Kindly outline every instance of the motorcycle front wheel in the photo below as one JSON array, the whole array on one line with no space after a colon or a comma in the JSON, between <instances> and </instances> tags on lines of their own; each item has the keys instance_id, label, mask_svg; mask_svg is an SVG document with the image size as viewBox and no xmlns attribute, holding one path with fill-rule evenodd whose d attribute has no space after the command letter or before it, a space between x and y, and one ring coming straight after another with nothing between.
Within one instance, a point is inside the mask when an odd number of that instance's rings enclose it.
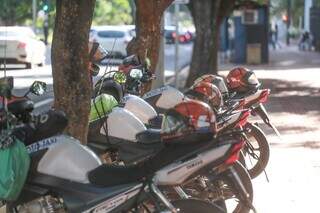
<instances>
[{"instance_id":1,"label":"motorcycle front wheel","mask_svg":"<svg viewBox=\"0 0 320 213\"><path fill-rule=\"evenodd\" d=\"M270 154L270 148L265 134L264 133L257 125L253 124L249 124L249 125L245 127L248 140L242 150L242 154L240 154L239 159L239 160L243 166L247 169L249 174L251 178L254 178L261 174L265 169L268 163Z\"/></svg>"}]
</instances>

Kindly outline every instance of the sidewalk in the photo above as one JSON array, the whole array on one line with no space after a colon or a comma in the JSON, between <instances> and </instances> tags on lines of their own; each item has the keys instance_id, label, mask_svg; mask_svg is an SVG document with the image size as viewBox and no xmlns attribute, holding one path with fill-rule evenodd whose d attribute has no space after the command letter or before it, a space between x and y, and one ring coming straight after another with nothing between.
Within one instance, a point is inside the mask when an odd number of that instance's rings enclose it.
<instances>
[{"instance_id":1,"label":"sidewalk","mask_svg":"<svg viewBox=\"0 0 320 213\"><path fill-rule=\"evenodd\" d=\"M271 129L262 124L261 127L266 134L271 145L270 161L266 170L270 181L269 184L263 174L253 180L254 188L254 205L259 213L313 213L320 212L318 201L320 186L320 73L320 53L303 51L298 50L297 46L284 47L278 50L270 50L270 63L265 65L253 66L242 65L253 69L265 88L271 88L271 95L268 101L265 105L271 119L282 135L281 140L276 136ZM226 75L230 69L237 65L231 64L221 66L219 74ZM189 68L185 68L180 73L180 79L185 80L188 74Z\"/></svg>"},{"instance_id":2,"label":"sidewalk","mask_svg":"<svg viewBox=\"0 0 320 213\"><path fill-rule=\"evenodd\" d=\"M271 183L268 183L263 175L254 180L254 204L259 213L285 213L320 212L320 208L318 205L318 199L320 187L320 183L319 179L320 175L320 54L313 52L300 52L295 47L291 47L269 52L271 61L269 65L258 66L250 68L255 68L257 76L263 82L263 88L271 88L271 95L265 107L270 114L271 119L282 135L281 140L273 134L272 130L265 126L261 126L263 130L267 133L268 139L271 145L271 151L270 160L267 169L267 173ZM227 74L222 71L221 74Z\"/></svg>"}]
</instances>

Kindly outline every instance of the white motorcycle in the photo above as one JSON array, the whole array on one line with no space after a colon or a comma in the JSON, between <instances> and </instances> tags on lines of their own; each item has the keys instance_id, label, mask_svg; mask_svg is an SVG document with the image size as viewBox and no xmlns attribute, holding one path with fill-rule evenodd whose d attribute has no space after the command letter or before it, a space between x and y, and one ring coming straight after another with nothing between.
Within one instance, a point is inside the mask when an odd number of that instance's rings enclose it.
<instances>
[{"instance_id":1,"label":"white motorcycle","mask_svg":"<svg viewBox=\"0 0 320 213\"><path fill-rule=\"evenodd\" d=\"M154 157L142 164L127 167L113 166L102 164L98 157L89 149L74 138L64 135L57 135L28 145L27 150L31 158L31 163L28 178L19 197L13 201L5 201L7 212L14 212L119 212L135 210L153 212L220 212L224 212L215 205L198 200L190 199L183 190L183 185L196 176L203 174L203 170L219 174L214 176L218 179L224 178L233 182L229 184L240 192L243 203L250 202L251 198L247 197L247 192L235 171L239 171L239 165L232 166L227 169L218 161L228 163L235 153L239 151L239 144L243 143L241 137L227 137L223 139L224 143L215 143L211 141L190 144L186 147L181 140L181 145L165 145ZM167 195L162 193L160 188L172 186L177 195ZM176 197L180 197L179 201L171 201ZM224 167L224 172L218 171Z\"/></svg>"}]
</instances>

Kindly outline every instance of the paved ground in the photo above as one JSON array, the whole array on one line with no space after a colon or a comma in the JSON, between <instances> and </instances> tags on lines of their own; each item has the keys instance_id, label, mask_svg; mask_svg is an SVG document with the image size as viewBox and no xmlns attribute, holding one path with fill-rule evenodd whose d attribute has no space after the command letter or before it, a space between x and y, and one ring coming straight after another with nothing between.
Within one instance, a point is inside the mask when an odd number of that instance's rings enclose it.
<instances>
[{"instance_id":1,"label":"paved ground","mask_svg":"<svg viewBox=\"0 0 320 213\"><path fill-rule=\"evenodd\" d=\"M252 65L243 65L254 70L258 77L262 81L264 88L271 88L271 95L268 102L265 106L270 115L271 119L282 135L281 140L276 136L271 129L262 124L261 127L267 135L271 146L271 150L270 161L266 170L270 181L268 184L264 174L253 180L254 188L254 204L259 213L302 213L306 212L315 213L320 212L320 207L318 204L318 200L320 188L320 79L320 53L298 51L297 46L293 45L289 47L283 45L283 49L273 50L270 51L270 64L256 66ZM219 74L226 75L231 68L240 65L230 64L221 65ZM181 88L188 72L188 68L185 68L180 72Z\"/></svg>"},{"instance_id":2,"label":"paved ground","mask_svg":"<svg viewBox=\"0 0 320 213\"><path fill-rule=\"evenodd\" d=\"M268 112L270 113L271 119L282 135L282 139L277 138L267 127L263 126L264 131L268 134L268 138L271 144L271 156L267 171L270 180L269 184L263 175L254 180L254 190L255 194L254 203L259 213L297 213L308 212L312 213L320 212L320 207L318 201L320 186L320 74L320 53L308 52L299 52L296 47L290 47L279 50L271 51L271 61L269 65L255 67L258 78L261 79L265 88L271 88L271 96L266 106Z\"/></svg>"}]
</instances>

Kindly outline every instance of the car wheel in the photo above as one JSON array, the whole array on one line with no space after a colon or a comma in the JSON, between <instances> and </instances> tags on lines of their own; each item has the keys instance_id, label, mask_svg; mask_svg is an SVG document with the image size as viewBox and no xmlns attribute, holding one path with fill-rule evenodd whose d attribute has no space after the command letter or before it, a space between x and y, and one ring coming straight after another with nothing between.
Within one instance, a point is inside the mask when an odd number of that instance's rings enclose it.
<instances>
[{"instance_id":1,"label":"car wheel","mask_svg":"<svg viewBox=\"0 0 320 213\"><path fill-rule=\"evenodd\" d=\"M26 63L26 69L32 69L32 63Z\"/></svg>"},{"instance_id":2,"label":"car wheel","mask_svg":"<svg viewBox=\"0 0 320 213\"><path fill-rule=\"evenodd\" d=\"M40 66L38 67L43 67L45 63L43 62L36 65Z\"/></svg>"}]
</instances>

